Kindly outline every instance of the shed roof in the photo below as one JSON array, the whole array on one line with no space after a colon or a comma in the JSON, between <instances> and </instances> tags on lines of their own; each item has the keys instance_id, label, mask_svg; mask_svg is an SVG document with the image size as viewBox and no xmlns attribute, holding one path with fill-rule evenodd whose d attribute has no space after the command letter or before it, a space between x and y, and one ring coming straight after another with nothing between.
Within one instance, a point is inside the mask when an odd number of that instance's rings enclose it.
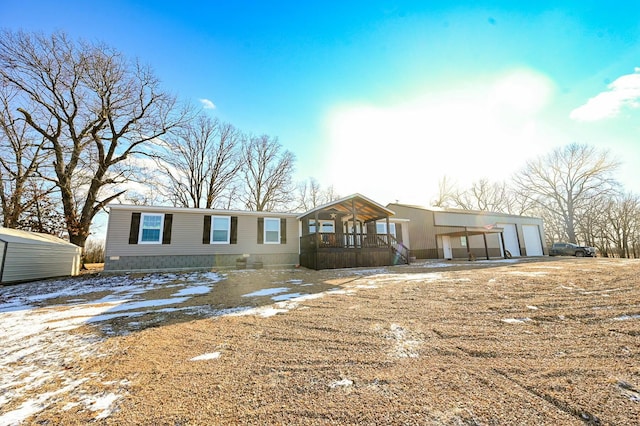
<instances>
[{"instance_id":1,"label":"shed roof","mask_svg":"<svg viewBox=\"0 0 640 426\"><path fill-rule=\"evenodd\" d=\"M0 241L11 243L38 244L49 245L60 245L78 247L73 244L60 238L48 234L32 232L8 228L0 227Z\"/></svg>"}]
</instances>

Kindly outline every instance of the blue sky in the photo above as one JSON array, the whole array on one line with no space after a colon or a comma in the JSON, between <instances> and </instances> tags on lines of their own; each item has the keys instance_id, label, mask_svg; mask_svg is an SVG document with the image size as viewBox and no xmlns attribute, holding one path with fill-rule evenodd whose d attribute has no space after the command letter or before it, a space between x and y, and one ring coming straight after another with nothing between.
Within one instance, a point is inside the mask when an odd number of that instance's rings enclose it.
<instances>
[{"instance_id":1,"label":"blue sky","mask_svg":"<svg viewBox=\"0 0 640 426\"><path fill-rule=\"evenodd\" d=\"M211 107L206 111L250 133L273 135L297 157L297 180L313 176L324 186L333 184L341 195L359 192L383 204L394 201L426 205L437 194L438 180L445 175L463 187L480 178L507 180L526 160L572 142L584 143L608 150L623 163L618 176L628 191L640 192L639 104L640 84L640 4L610 1L461 2L443 1L291 2L201 1L112 1L108 2L3 0L0 4L0 27L47 32L62 29L75 38L102 41L151 65L166 88L185 100Z\"/></svg>"}]
</instances>

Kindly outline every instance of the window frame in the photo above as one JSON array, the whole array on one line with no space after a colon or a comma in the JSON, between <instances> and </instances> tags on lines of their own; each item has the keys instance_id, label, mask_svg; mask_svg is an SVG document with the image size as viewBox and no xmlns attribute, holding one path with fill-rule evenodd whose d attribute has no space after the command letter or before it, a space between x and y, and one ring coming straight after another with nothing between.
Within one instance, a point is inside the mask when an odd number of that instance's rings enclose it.
<instances>
[{"instance_id":1,"label":"window frame","mask_svg":"<svg viewBox=\"0 0 640 426\"><path fill-rule=\"evenodd\" d=\"M138 238L138 244L162 244L163 240L164 227L165 213L148 213L142 212L140 216L140 220ZM155 229L153 228L145 228L144 221L146 217L156 217L158 216L160 217L160 221L159 236L157 241L143 241L143 233L145 229Z\"/></svg>"},{"instance_id":2,"label":"window frame","mask_svg":"<svg viewBox=\"0 0 640 426\"><path fill-rule=\"evenodd\" d=\"M263 244L281 244L281 218L266 217L264 218L263 235ZM272 230L268 230L268 222L277 222L277 241L268 241L267 236L267 232L275 232Z\"/></svg>"},{"instance_id":3,"label":"window frame","mask_svg":"<svg viewBox=\"0 0 640 426\"><path fill-rule=\"evenodd\" d=\"M223 244L231 244L231 216L223 215L211 215L209 243L218 245ZM223 219L227 219L226 237L227 237L225 241L214 241L213 237L215 229L214 224L214 219L216 218Z\"/></svg>"},{"instance_id":4,"label":"window frame","mask_svg":"<svg viewBox=\"0 0 640 426\"><path fill-rule=\"evenodd\" d=\"M387 230L386 221L380 221L376 222L376 233L379 235L385 235L387 234ZM389 233L395 238L397 238L396 227L394 222L389 222ZM381 226L383 231L379 233L379 226Z\"/></svg>"}]
</instances>

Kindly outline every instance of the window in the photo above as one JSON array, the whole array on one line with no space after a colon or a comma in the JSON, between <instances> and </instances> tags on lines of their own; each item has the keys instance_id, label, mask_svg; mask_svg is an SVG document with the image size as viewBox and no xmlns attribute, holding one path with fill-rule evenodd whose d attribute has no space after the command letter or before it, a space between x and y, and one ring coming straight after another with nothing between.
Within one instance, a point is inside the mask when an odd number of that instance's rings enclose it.
<instances>
[{"instance_id":1,"label":"window","mask_svg":"<svg viewBox=\"0 0 640 426\"><path fill-rule=\"evenodd\" d=\"M320 226L320 233L335 233L335 225L333 220L319 220ZM309 222L309 233L312 234L316 232L316 228L315 221L314 219L310 219Z\"/></svg>"},{"instance_id":2,"label":"window","mask_svg":"<svg viewBox=\"0 0 640 426\"><path fill-rule=\"evenodd\" d=\"M264 218L264 244L280 244L280 219L274 218Z\"/></svg>"},{"instance_id":3,"label":"window","mask_svg":"<svg viewBox=\"0 0 640 426\"><path fill-rule=\"evenodd\" d=\"M386 235L387 233L386 226L386 222L377 222L376 225L376 231L378 235ZM395 223L390 223L389 226L389 232L392 236L396 237L396 230Z\"/></svg>"},{"instance_id":4,"label":"window","mask_svg":"<svg viewBox=\"0 0 640 426\"><path fill-rule=\"evenodd\" d=\"M231 216L211 216L211 231L210 242L213 244L230 244L230 238Z\"/></svg>"},{"instance_id":5,"label":"window","mask_svg":"<svg viewBox=\"0 0 640 426\"><path fill-rule=\"evenodd\" d=\"M144 244L158 244L162 242L163 220L163 214L152 214L142 213L140 224L139 243Z\"/></svg>"},{"instance_id":6,"label":"window","mask_svg":"<svg viewBox=\"0 0 640 426\"><path fill-rule=\"evenodd\" d=\"M465 236L461 236L460 239L461 248L462 247L466 247L467 245L467 241Z\"/></svg>"}]
</instances>

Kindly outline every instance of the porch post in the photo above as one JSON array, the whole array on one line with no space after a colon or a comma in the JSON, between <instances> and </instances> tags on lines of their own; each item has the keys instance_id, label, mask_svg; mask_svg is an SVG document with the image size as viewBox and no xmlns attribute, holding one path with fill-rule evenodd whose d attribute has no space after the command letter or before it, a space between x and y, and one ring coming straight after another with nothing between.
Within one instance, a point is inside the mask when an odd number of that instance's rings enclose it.
<instances>
[{"instance_id":1,"label":"porch post","mask_svg":"<svg viewBox=\"0 0 640 426\"><path fill-rule=\"evenodd\" d=\"M485 246L486 260L490 260L489 255L487 242L486 233L483 232L484 246Z\"/></svg>"},{"instance_id":2,"label":"porch post","mask_svg":"<svg viewBox=\"0 0 640 426\"><path fill-rule=\"evenodd\" d=\"M468 254L468 260L472 260L472 255L470 246L469 242L469 238L468 229L469 228L465 227L465 238Z\"/></svg>"},{"instance_id":3,"label":"porch post","mask_svg":"<svg viewBox=\"0 0 640 426\"><path fill-rule=\"evenodd\" d=\"M357 218L357 213L355 207L355 201L352 197L352 211L353 235L353 239L354 249L357 248L357 221L356 216Z\"/></svg>"},{"instance_id":4,"label":"porch post","mask_svg":"<svg viewBox=\"0 0 640 426\"><path fill-rule=\"evenodd\" d=\"M319 245L319 239L320 241L319 234L319 221L318 216L319 218L318 212L317 210L314 214L315 234L315 244L316 252L318 251Z\"/></svg>"},{"instance_id":5,"label":"porch post","mask_svg":"<svg viewBox=\"0 0 640 426\"><path fill-rule=\"evenodd\" d=\"M391 240L390 227L390 223L389 218L390 217L386 216L386 221L387 245L390 249L391 247Z\"/></svg>"}]
</instances>

